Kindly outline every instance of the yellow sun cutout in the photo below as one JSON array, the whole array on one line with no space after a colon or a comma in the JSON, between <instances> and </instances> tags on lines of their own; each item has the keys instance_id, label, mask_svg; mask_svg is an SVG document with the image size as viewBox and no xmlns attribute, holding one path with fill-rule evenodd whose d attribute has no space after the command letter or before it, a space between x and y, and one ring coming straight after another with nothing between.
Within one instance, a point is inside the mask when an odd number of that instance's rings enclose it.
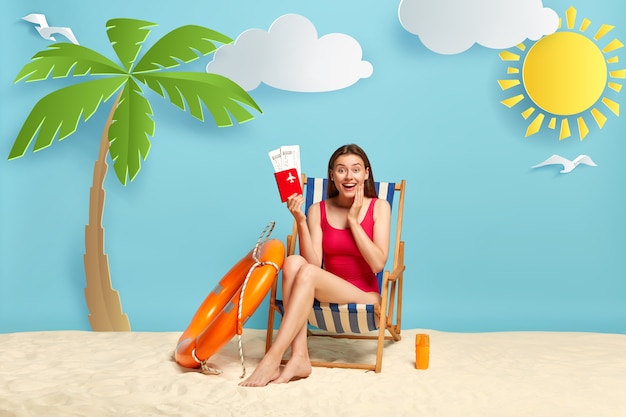
<instances>
[{"instance_id":1,"label":"yellow sun cutout","mask_svg":"<svg viewBox=\"0 0 626 417\"><path fill-rule=\"evenodd\" d=\"M597 45L615 26L602 24L592 39L584 35L591 23L586 17L576 31L576 8L570 7L566 12L567 30L563 30L561 20L557 31L540 39L528 49L524 43L517 45L517 52L505 51L500 52L500 60L511 62L506 73L517 78L497 80L501 88L506 91L522 85L523 91L500 102L509 108L529 102L521 113L525 120L530 120L525 137L538 133L546 120L548 128L555 129L560 124L560 140L571 136L570 119L576 120L580 140L584 139L590 131L583 113L588 112L587 121L593 119L599 128L603 127L608 117L599 109L607 109L619 117L620 104L605 95L606 87L618 93L622 90L622 84L616 80L626 79L626 69L613 69L619 62L619 58L614 52L625 45L615 38L603 47ZM521 68L512 63L521 61Z\"/></svg>"}]
</instances>

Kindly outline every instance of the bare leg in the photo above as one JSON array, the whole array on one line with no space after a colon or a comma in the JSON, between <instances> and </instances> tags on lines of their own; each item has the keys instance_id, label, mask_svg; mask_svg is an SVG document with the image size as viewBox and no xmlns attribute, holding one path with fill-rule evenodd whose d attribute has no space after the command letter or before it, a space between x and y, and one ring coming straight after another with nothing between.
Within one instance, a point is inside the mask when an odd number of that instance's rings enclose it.
<instances>
[{"instance_id":1,"label":"bare leg","mask_svg":"<svg viewBox=\"0 0 626 417\"><path fill-rule=\"evenodd\" d=\"M266 386L270 381L281 382L287 382L293 378L304 377L310 375L311 369L306 342L306 322L315 297L322 301L331 301L342 303L354 302L365 303L379 302L380 295L366 293L342 279L316 266L300 261L305 258L297 256L287 260L283 266L283 275L287 285L288 301L285 305L285 313L275 340L273 344L250 377L239 385L244 386ZM282 357L291 344L292 348L292 357L281 374L280 367Z\"/></svg>"},{"instance_id":2,"label":"bare leg","mask_svg":"<svg viewBox=\"0 0 626 417\"><path fill-rule=\"evenodd\" d=\"M285 383L294 379L305 378L309 376L312 371L308 350L307 337L307 327L305 323L296 335L291 344L291 356L279 377L274 380L275 383ZM301 268L307 264L304 258L297 256L293 256L288 258L283 270L288 270L283 275L283 286L282 284L283 299L286 311L291 310L291 295L296 276Z\"/></svg>"},{"instance_id":3,"label":"bare leg","mask_svg":"<svg viewBox=\"0 0 626 417\"><path fill-rule=\"evenodd\" d=\"M303 285L299 285L293 288L291 303L295 307L288 311L286 310L275 340L271 347L264 357L257 366L251 376L240 384L242 386L265 386L270 382L277 379L280 374L280 366L283 355L297 335L301 332L306 322L308 315L308 310L312 304L313 300L313 286L308 288Z\"/></svg>"},{"instance_id":4,"label":"bare leg","mask_svg":"<svg viewBox=\"0 0 626 417\"><path fill-rule=\"evenodd\" d=\"M308 361L308 351L306 345L306 316L302 317L308 308L291 309L294 283L301 267L307 264L303 257L295 256L287 258L283 266L283 293L285 313L275 340L271 347L249 378L242 382L240 386L266 386L270 381L287 382L297 375L293 375L287 379L283 378L279 380L280 372L280 365L285 352L292 344L292 356L302 357L305 351L309 372L299 377L306 377L310 372L310 361ZM314 288L301 285L297 287L300 294L300 299L304 297L304 301L297 301L304 306L312 306ZM310 301L305 300L310 297Z\"/></svg>"}]
</instances>

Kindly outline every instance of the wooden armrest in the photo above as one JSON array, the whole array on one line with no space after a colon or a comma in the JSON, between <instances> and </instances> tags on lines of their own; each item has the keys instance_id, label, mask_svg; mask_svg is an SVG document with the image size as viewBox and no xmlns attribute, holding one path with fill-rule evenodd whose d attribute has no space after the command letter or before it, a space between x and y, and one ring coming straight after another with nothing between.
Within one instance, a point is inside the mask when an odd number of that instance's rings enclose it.
<instances>
[{"instance_id":1,"label":"wooden armrest","mask_svg":"<svg viewBox=\"0 0 626 417\"><path fill-rule=\"evenodd\" d=\"M286 254L287 256L292 255L295 253L295 245L296 247L295 238L295 234L291 234L287 236L286 243L287 243L286 248Z\"/></svg>"},{"instance_id":2,"label":"wooden armrest","mask_svg":"<svg viewBox=\"0 0 626 417\"><path fill-rule=\"evenodd\" d=\"M394 281L398 279L401 275L405 269L405 265L398 265L387 277L387 281Z\"/></svg>"}]
</instances>

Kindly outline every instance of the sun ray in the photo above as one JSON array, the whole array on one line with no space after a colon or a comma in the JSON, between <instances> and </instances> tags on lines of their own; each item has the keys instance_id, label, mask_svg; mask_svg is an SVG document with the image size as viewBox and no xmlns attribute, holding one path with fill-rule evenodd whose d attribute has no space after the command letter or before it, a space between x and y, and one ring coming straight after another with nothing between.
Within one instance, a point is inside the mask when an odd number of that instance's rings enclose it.
<instances>
[{"instance_id":1,"label":"sun ray","mask_svg":"<svg viewBox=\"0 0 626 417\"><path fill-rule=\"evenodd\" d=\"M591 22L588 18L584 18L579 30L582 32L586 31L586 30L589 26Z\"/></svg>"},{"instance_id":2,"label":"sun ray","mask_svg":"<svg viewBox=\"0 0 626 417\"><path fill-rule=\"evenodd\" d=\"M535 109L534 107L530 107L522 112L521 114L524 119L528 119L535 111Z\"/></svg>"},{"instance_id":3,"label":"sun ray","mask_svg":"<svg viewBox=\"0 0 626 417\"><path fill-rule=\"evenodd\" d=\"M499 55L502 61L519 61L521 56L512 52L506 50L501 52L500 53Z\"/></svg>"},{"instance_id":4,"label":"sun ray","mask_svg":"<svg viewBox=\"0 0 626 417\"><path fill-rule=\"evenodd\" d=\"M519 43L521 44L516 45L516 48L523 52L526 50L526 45L523 43Z\"/></svg>"},{"instance_id":5,"label":"sun ray","mask_svg":"<svg viewBox=\"0 0 626 417\"><path fill-rule=\"evenodd\" d=\"M562 140L571 136L571 133L569 125L569 121L567 118L563 118L561 122L561 127L560 131L559 140Z\"/></svg>"},{"instance_id":6,"label":"sun ray","mask_svg":"<svg viewBox=\"0 0 626 417\"><path fill-rule=\"evenodd\" d=\"M512 67L508 67L507 70L507 74L518 74L520 72L519 68Z\"/></svg>"},{"instance_id":7,"label":"sun ray","mask_svg":"<svg viewBox=\"0 0 626 417\"><path fill-rule=\"evenodd\" d=\"M577 119L577 123L579 132L579 137L581 141L588 135L589 131L589 130L583 118L582 117L578 117Z\"/></svg>"},{"instance_id":8,"label":"sun ray","mask_svg":"<svg viewBox=\"0 0 626 417\"><path fill-rule=\"evenodd\" d=\"M608 85L608 87L615 91L619 93L621 91L622 87L622 85L617 83L611 82L609 82Z\"/></svg>"},{"instance_id":9,"label":"sun ray","mask_svg":"<svg viewBox=\"0 0 626 417\"><path fill-rule=\"evenodd\" d=\"M607 63L612 64L619 63L619 58L618 56L614 56L612 57L607 59Z\"/></svg>"},{"instance_id":10,"label":"sun ray","mask_svg":"<svg viewBox=\"0 0 626 417\"><path fill-rule=\"evenodd\" d=\"M603 37L613 29L614 29L614 26L606 24L603 24L593 37L597 41L601 39Z\"/></svg>"},{"instance_id":11,"label":"sun ray","mask_svg":"<svg viewBox=\"0 0 626 417\"><path fill-rule=\"evenodd\" d=\"M511 108L517 104L525 98L524 94L519 94L519 95L511 97L502 101L500 102L509 108Z\"/></svg>"},{"instance_id":12,"label":"sun ray","mask_svg":"<svg viewBox=\"0 0 626 417\"><path fill-rule=\"evenodd\" d=\"M526 137L530 136L537 133L540 129L543 122L544 118L545 117L543 113L539 113L535 118L529 125L526 132Z\"/></svg>"},{"instance_id":13,"label":"sun ray","mask_svg":"<svg viewBox=\"0 0 626 417\"><path fill-rule=\"evenodd\" d=\"M608 53L621 48L624 47L623 43L617 39L613 39L606 47L601 50L605 53Z\"/></svg>"},{"instance_id":14,"label":"sun ray","mask_svg":"<svg viewBox=\"0 0 626 417\"><path fill-rule=\"evenodd\" d=\"M618 103L606 97L603 97L601 101L608 108L617 116L619 116L619 111L620 107Z\"/></svg>"},{"instance_id":15,"label":"sun ray","mask_svg":"<svg viewBox=\"0 0 626 417\"><path fill-rule=\"evenodd\" d=\"M572 6L566 10L566 14L567 26L568 29L572 29L575 25L577 10Z\"/></svg>"},{"instance_id":16,"label":"sun ray","mask_svg":"<svg viewBox=\"0 0 626 417\"><path fill-rule=\"evenodd\" d=\"M626 79L626 69L622 69L620 70L610 71L609 74L611 78L615 78Z\"/></svg>"},{"instance_id":17,"label":"sun ray","mask_svg":"<svg viewBox=\"0 0 626 417\"><path fill-rule=\"evenodd\" d=\"M518 80L498 80L498 82L502 90L507 90L516 86L520 84L520 81Z\"/></svg>"},{"instance_id":18,"label":"sun ray","mask_svg":"<svg viewBox=\"0 0 626 417\"><path fill-rule=\"evenodd\" d=\"M550 122L549 120L548 128L552 129L553 130L555 129L557 120L556 117L551 117Z\"/></svg>"},{"instance_id":19,"label":"sun ray","mask_svg":"<svg viewBox=\"0 0 626 417\"><path fill-rule=\"evenodd\" d=\"M602 129L607 120L606 116L600 111L596 108L591 109L591 113L599 128Z\"/></svg>"}]
</instances>

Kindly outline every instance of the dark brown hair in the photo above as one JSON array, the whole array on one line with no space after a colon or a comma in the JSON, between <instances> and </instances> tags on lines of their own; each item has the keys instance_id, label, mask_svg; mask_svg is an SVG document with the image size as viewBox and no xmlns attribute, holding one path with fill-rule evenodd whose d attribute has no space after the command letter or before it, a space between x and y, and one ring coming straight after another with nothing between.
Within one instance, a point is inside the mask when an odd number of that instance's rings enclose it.
<instances>
[{"instance_id":1,"label":"dark brown hair","mask_svg":"<svg viewBox=\"0 0 626 417\"><path fill-rule=\"evenodd\" d=\"M327 194L327 198L331 198L337 196L339 192L331 178L331 174L334 168L334 164L338 158L343 155L355 155L359 157L363 160L365 166L363 167L369 171L368 179L365 180L364 187L364 196L371 198L377 197L372 169L368 158L364 150L356 144L348 144L342 146L335 151L329 159L328 168Z\"/></svg>"}]
</instances>

